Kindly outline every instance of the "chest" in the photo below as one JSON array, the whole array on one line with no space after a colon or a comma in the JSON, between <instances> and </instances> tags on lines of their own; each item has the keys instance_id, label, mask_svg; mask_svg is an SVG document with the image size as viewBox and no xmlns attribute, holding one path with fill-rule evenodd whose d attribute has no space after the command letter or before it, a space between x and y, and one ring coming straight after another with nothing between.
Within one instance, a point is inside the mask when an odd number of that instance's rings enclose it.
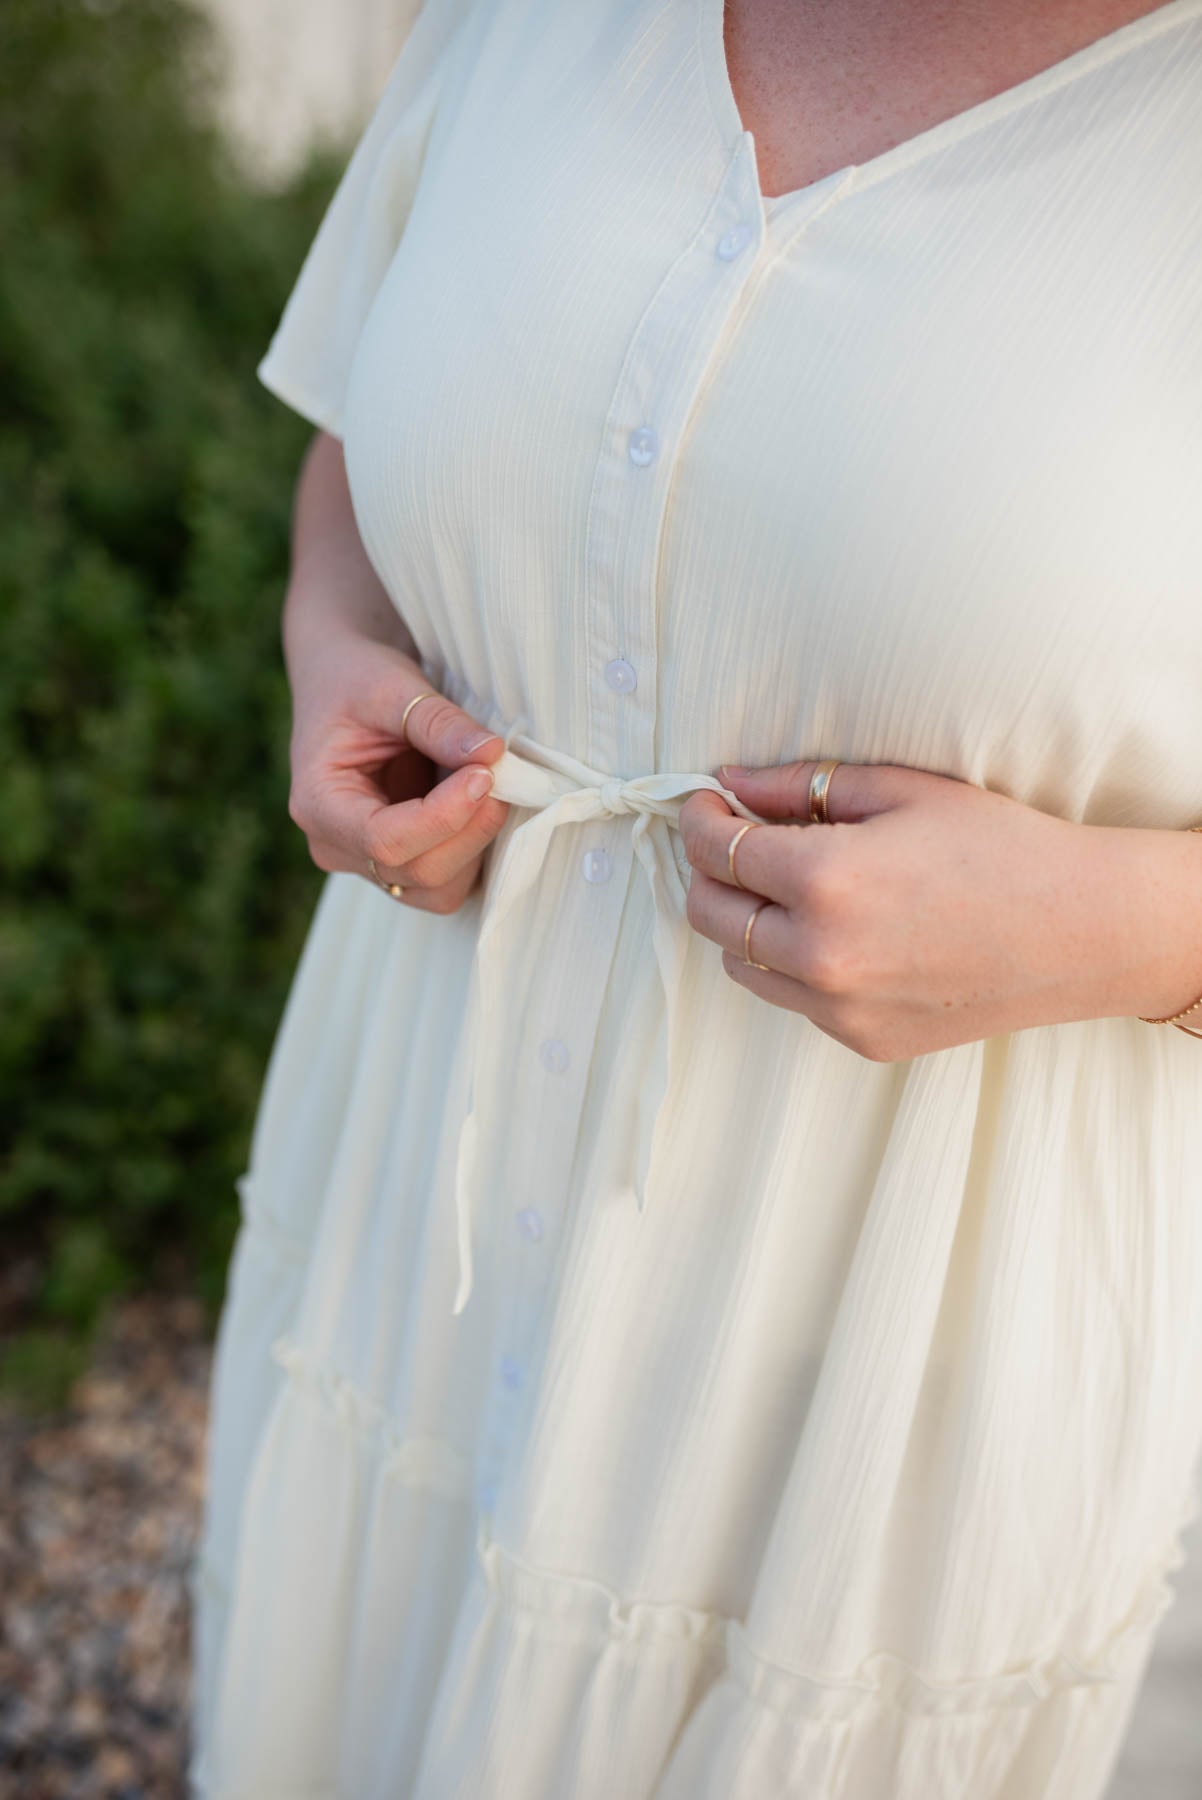
<instances>
[{"instance_id":1,"label":"chest","mask_svg":"<svg viewBox=\"0 0 1202 1800\"><path fill-rule=\"evenodd\" d=\"M1051 6L1020 0L994 7L949 7L944 0L848 0L836 7L815 7L790 0L711 0L722 13L726 75L745 128L754 135L763 190L768 197L791 193L853 163L862 163L1034 76L1102 36L1157 8L1162 0L1085 0Z\"/></svg>"},{"instance_id":2,"label":"chest","mask_svg":"<svg viewBox=\"0 0 1202 1800\"><path fill-rule=\"evenodd\" d=\"M362 537L424 653L591 767L626 773L781 760L785 746L819 742L850 760L906 762L996 784L1069 817L1138 808L1148 768L1167 809L1175 767L1195 817L1198 751L1179 723L1198 714L1202 383L1197 286L1179 279L1198 254L1202 157L1191 80L1176 61L1129 58L919 155L801 197L770 220L761 213L753 152L721 89L717 0L615 0L583 12L544 0L484 9L455 66L404 234L361 335L347 393L345 452ZM1111 746L1120 772L1108 788L1098 768Z\"/></svg>"}]
</instances>

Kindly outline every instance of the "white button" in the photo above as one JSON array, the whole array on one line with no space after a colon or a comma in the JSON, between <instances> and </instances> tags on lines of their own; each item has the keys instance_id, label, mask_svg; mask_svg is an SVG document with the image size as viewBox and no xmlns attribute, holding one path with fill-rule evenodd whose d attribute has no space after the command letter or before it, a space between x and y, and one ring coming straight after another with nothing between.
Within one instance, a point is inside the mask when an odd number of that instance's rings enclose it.
<instances>
[{"instance_id":1,"label":"white button","mask_svg":"<svg viewBox=\"0 0 1202 1800\"><path fill-rule=\"evenodd\" d=\"M629 662L621 658L617 658L610 661L605 667L604 674L607 685L616 692L632 692L637 684L636 672Z\"/></svg>"},{"instance_id":2,"label":"white button","mask_svg":"<svg viewBox=\"0 0 1202 1800\"><path fill-rule=\"evenodd\" d=\"M648 466L655 458L658 448L658 439L655 430L647 425L633 430L628 441L628 452L632 463L640 467Z\"/></svg>"},{"instance_id":3,"label":"white button","mask_svg":"<svg viewBox=\"0 0 1202 1800\"><path fill-rule=\"evenodd\" d=\"M750 240L753 234L751 227L742 221L726 231L716 244L716 253L722 260L731 260L739 254Z\"/></svg>"},{"instance_id":4,"label":"white button","mask_svg":"<svg viewBox=\"0 0 1202 1800\"><path fill-rule=\"evenodd\" d=\"M526 1238L531 1241L536 1241L543 1236L543 1222L540 1213L534 1208L525 1208L516 1215L517 1222L519 1229Z\"/></svg>"},{"instance_id":5,"label":"white button","mask_svg":"<svg viewBox=\"0 0 1202 1800\"><path fill-rule=\"evenodd\" d=\"M570 1061L570 1053L566 1044L559 1038L548 1038L541 1043L539 1055L544 1066L549 1072L562 1073L567 1069Z\"/></svg>"},{"instance_id":6,"label":"white button","mask_svg":"<svg viewBox=\"0 0 1202 1800\"><path fill-rule=\"evenodd\" d=\"M612 858L605 848L594 848L584 851L582 858L582 871L586 881L597 884L608 881L612 874Z\"/></svg>"},{"instance_id":7,"label":"white button","mask_svg":"<svg viewBox=\"0 0 1202 1800\"><path fill-rule=\"evenodd\" d=\"M521 1386L524 1372L520 1363L516 1358L507 1354L500 1359L500 1373L505 1386L511 1389L516 1389Z\"/></svg>"}]
</instances>

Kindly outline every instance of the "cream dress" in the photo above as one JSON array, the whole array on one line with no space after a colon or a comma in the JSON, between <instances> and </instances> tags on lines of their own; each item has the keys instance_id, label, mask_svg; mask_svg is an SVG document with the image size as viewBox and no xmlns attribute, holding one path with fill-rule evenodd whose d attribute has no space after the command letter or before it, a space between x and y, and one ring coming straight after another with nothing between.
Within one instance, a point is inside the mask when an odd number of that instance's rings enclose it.
<instances>
[{"instance_id":1,"label":"cream dress","mask_svg":"<svg viewBox=\"0 0 1202 1800\"><path fill-rule=\"evenodd\" d=\"M935 770L1088 824L1179 829L1202 819L1202 0L1175 0L1015 87L871 159L769 202L727 78L720 0L414 0L403 49L298 278L259 375L306 418L342 437L363 542L418 643L428 679L506 737L496 791L511 807L472 898L447 918L404 906L349 872L327 878L274 1048L241 1191L243 1216L216 1353L204 1540L196 1565L195 1791L227 1800L1097 1800L1113 1768L1191 1512L1202 1427L1202 1043L1122 1016L1024 1030L890 1064L870 1061L728 978L719 947L689 927L679 805L725 761L763 765L816 756Z\"/></svg>"}]
</instances>

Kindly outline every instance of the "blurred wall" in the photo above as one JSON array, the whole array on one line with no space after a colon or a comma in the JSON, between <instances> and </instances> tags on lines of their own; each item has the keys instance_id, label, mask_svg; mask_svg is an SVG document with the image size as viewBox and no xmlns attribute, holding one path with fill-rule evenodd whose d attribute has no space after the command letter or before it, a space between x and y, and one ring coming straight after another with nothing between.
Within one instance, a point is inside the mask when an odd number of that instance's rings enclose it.
<instances>
[{"instance_id":1,"label":"blurred wall","mask_svg":"<svg viewBox=\"0 0 1202 1800\"><path fill-rule=\"evenodd\" d=\"M347 144L356 136L377 98L420 0L203 0L218 26L226 64L225 119L242 163L256 179L271 184L286 178L316 138Z\"/></svg>"}]
</instances>

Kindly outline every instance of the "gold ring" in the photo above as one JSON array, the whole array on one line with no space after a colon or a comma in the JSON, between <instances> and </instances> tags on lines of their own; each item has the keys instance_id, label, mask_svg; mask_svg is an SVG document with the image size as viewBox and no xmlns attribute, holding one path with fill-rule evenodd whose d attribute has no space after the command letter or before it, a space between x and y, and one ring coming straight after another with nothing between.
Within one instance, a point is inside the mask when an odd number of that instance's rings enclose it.
<instances>
[{"instance_id":1,"label":"gold ring","mask_svg":"<svg viewBox=\"0 0 1202 1800\"><path fill-rule=\"evenodd\" d=\"M727 853L730 877L733 884L747 891L738 876L735 867L734 858L735 848L745 833L760 821L751 821L743 824L728 843Z\"/></svg>"},{"instance_id":2,"label":"gold ring","mask_svg":"<svg viewBox=\"0 0 1202 1800\"><path fill-rule=\"evenodd\" d=\"M407 704L402 715L400 726L400 740L403 746L407 741L406 734L407 720L414 707L423 700L430 697L438 697L436 690L425 690L412 698Z\"/></svg>"},{"instance_id":3,"label":"gold ring","mask_svg":"<svg viewBox=\"0 0 1202 1800\"><path fill-rule=\"evenodd\" d=\"M770 966L755 962L751 956L751 931L755 920L761 910L766 906L772 903L769 899L763 899L752 911L748 917L744 932L744 951L743 960L750 966L763 970L768 970Z\"/></svg>"},{"instance_id":4,"label":"gold ring","mask_svg":"<svg viewBox=\"0 0 1202 1800\"><path fill-rule=\"evenodd\" d=\"M827 759L817 763L811 775L809 791L810 822L831 824L827 804L830 784L833 773L840 765L839 759Z\"/></svg>"},{"instance_id":5,"label":"gold ring","mask_svg":"<svg viewBox=\"0 0 1202 1800\"><path fill-rule=\"evenodd\" d=\"M377 870L374 857L368 857L368 865L371 879L394 899L400 900L405 890L400 883L386 883Z\"/></svg>"}]
</instances>

